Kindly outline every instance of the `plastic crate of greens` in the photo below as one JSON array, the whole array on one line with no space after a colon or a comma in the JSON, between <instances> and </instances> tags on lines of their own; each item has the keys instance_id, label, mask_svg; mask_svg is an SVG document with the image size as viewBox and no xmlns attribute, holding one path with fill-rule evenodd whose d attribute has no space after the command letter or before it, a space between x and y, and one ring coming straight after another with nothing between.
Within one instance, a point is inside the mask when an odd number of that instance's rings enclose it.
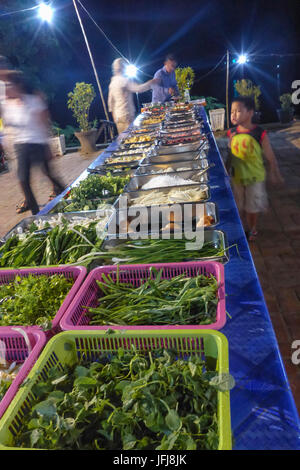
<instances>
[{"instance_id":1,"label":"plastic crate of greens","mask_svg":"<svg viewBox=\"0 0 300 470\"><path fill-rule=\"evenodd\" d=\"M220 333L212 330L200 331L189 330L181 331L136 331L124 332L76 331L60 333L50 340L29 374L25 385L18 392L0 422L0 448L5 449L35 448L95 450L138 449L172 450L231 449L230 394L227 338Z\"/></svg>"},{"instance_id":2,"label":"plastic crate of greens","mask_svg":"<svg viewBox=\"0 0 300 470\"><path fill-rule=\"evenodd\" d=\"M150 329L221 329L226 321L224 268L222 264L215 262L188 262L184 263L170 263L135 265L101 266L91 271L67 310L61 319L60 326L62 330L87 329Z\"/></svg>"},{"instance_id":3,"label":"plastic crate of greens","mask_svg":"<svg viewBox=\"0 0 300 470\"><path fill-rule=\"evenodd\" d=\"M36 361L46 342L46 335L40 330L28 327L27 328L0 327L0 419L17 392L20 386Z\"/></svg>"},{"instance_id":4,"label":"plastic crate of greens","mask_svg":"<svg viewBox=\"0 0 300 470\"><path fill-rule=\"evenodd\" d=\"M49 336L60 331L59 326L60 320L79 289L86 275L86 268L81 266L60 266L37 268L5 269L0 270L0 326L42 326Z\"/></svg>"}]
</instances>

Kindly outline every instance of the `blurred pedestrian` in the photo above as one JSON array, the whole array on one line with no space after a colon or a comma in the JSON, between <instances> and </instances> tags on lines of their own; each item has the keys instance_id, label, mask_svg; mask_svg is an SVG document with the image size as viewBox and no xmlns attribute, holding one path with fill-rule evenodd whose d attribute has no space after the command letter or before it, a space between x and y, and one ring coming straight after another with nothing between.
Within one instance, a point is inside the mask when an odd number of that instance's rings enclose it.
<instances>
[{"instance_id":1,"label":"blurred pedestrian","mask_svg":"<svg viewBox=\"0 0 300 470\"><path fill-rule=\"evenodd\" d=\"M119 134L126 130L135 118L136 111L133 99L133 93L141 93L150 90L157 80L153 79L148 81L143 84L139 84L129 79L125 74L127 63L123 58L117 58L112 65L113 76L109 85L108 104L109 111L111 112Z\"/></svg>"},{"instance_id":2,"label":"blurred pedestrian","mask_svg":"<svg viewBox=\"0 0 300 470\"><path fill-rule=\"evenodd\" d=\"M43 171L51 181L53 185L54 195L58 195L64 190L64 186L54 174L50 167L49 162L52 154L48 143L50 135L50 121L47 106L45 102L38 93L32 93L26 86L25 81L21 73L10 73L6 82L6 98L2 107L3 111L4 129L7 125L15 129L14 142L18 165L17 174L25 199L23 203L17 207L17 212L21 213L31 209L33 215L39 213L39 207L32 191L30 184L30 173L32 165L40 165Z\"/></svg>"}]
</instances>

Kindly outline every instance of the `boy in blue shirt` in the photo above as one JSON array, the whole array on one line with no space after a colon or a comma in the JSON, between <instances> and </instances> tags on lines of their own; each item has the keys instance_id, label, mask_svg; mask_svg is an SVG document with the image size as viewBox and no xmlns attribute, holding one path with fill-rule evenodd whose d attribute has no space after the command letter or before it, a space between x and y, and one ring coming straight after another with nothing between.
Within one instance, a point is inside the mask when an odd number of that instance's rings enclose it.
<instances>
[{"instance_id":1,"label":"boy in blue shirt","mask_svg":"<svg viewBox=\"0 0 300 470\"><path fill-rule=\"evenodd\" d=\"M176 79L175 70L177 66L177 61L173 55L168 55L165 60L164 66L155 73L154 79L159 79L159 83L152 86L152 103L163 103L170 100L172 96L177 97L180 95L177 84Z\"/></svg>"}]
</instances>

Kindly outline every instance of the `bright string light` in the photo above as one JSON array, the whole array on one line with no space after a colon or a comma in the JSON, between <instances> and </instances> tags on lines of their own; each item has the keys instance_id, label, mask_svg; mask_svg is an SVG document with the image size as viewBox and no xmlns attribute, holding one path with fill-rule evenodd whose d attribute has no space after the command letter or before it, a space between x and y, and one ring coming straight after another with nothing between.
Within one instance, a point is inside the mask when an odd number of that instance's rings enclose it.
<instances>
[{"instance_id":1,"label":"bright string light","mask_svg":"<svg viewBox=\"0 0 300 470\"><path fill-rule=\"evenodd\" d=\"M43 21L51 22L53 15L53 10L50 6L43 3L39 4L38 13L40 17Z\"/></svg>"},{"instance_id":2,"label":"bright string light","mask_svg":"<svg viewBox=\"0 0 300 470\"><path fill-rule=\"evenodd\" d=\"M135 65L131 64L130 64L126 66L126 70L125 71L126 75L130 78L132 78L136 77L137 73L137 67Z\"/></svg>"}]
</instances>

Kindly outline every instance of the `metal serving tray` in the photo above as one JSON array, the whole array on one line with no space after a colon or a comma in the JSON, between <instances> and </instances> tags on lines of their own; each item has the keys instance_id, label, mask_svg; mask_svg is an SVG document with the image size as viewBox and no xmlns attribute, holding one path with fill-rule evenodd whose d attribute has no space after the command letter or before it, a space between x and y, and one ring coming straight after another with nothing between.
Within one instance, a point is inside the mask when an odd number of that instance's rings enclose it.
<instances>
[{"instance_id":1,"label":"metal serving tray","mask_svg":"<svg viewBox=\"0 0 300 470\"><path fill-rule=\"evenodd\" d=\"M198 150L174 153L159 155L150 155L145 157L140 161L139 165L144 166L169 163L198 161L199 159L203 159L207 158L207 152L202 149L200 151Z\"/></svg>"},{"instance_id":2,"label":"metal serving tray","mask_svg":"<svg viewBox=\"0 0 300 470\"><path fill-rule=\"evenodd\" d=\"M200 150L206 141L207 140L201 139L197 139L195 142L183 144L171 145L160 145L156 150L159 155L178 153L192 151Z\"/></svg>"},{"instance_id":3,"label":"metal serving tray","mask_svg":"<svg viewBox=\"0 0 300 470\"><path fill-rule=\"evenodd\" d=\"M172 121L164 121L163 129L174 128L172 129L179 128L185 126L192 126L196 124L199 124L198 120L194 119L188 119L190 120Z\"/></svg>"},{"instance_id":4,"label":"metal serving tray","mask_svg":"<svg viewBox=\"0 0 300 470\"><path fill-rule=\"evenodd\" d=\"M178 173L178 171L197 170L207 168L208 164L208 160L204 158L196 161L191 160L179 162L161 163L163 164L147 165L139 166L136 170L134 176L151 175L167 174ZM171 168L173 172L165 172L166 168Z\"/></svg>"},{"instance_id":5,"label":"metal serving tray","mask_svg":"<svg viewBox=\"0 0 300 470\"><path fill-rule=\"evenodd\" d=\"M48 221L52 219L53 217L58 216L58 213L54 214L55 213L50 213L50 214L38 216L36 215L27 217L23 219L17 224L3 237L3 241L7 241L13 235L18 233L18 228L25 230L34 222L39 220ZM74 218L78 218L78 222L80 222L80 219L89 218L94 218L97 214L98 210L90 210L92 211L70 212L62 213L62 216L64 219L71 220Z\"/></svg>"},{"instance_id":6,"label":"metal serving tray","mask_svg":"<svg viewBox=\"0 0 300 470\"><path fill-rule=\"evenodd\" d=\"M124 188L124 192L141 191L146 191L148 190L141 187L146 184L155 178L159 176L177 176L185 180L191 180L195 183L204 183L208 182L207 171L203 174L203 168L199 168L198 170L188 170L180 172L172 172L161 175L153 174L151 175L133 176L129 182ZM150 189L162 189L163 187L158 185ZM173 186L178 187L185 186L185 183L180 185Z\"/></svg>"},{"instance_id":7,"label":"metal serving tray","mask_svg":"<svg viewBox=\"0 0 300 470\"><path fill-rule=\"evenodd\" d=\"M122 230L124 233L124 222L125 224L127 235L128 233L129 224L138 216L138 222L145 225L148 234L156 231L151 226L151 207L146 207L144 212L139 212L139 209L135 212L139 215L128 215L128 210L125 209L121 210L116 210L110 219L107 230L108 235L119 234L120 232L120 224L122 224ZM214 219L214 223L204 228L206 230L216 227L219 222L219 214L217 206L214 202L206 202L204 203L190 203L188 209L192 211L191 215L192 221L192 230L196 231L196 223L197 207L202 206L204 209L204 214L210 216ZM172 204L162 205L159 208L159 218L158 222L159 226L159 231L164 234L168 231L165 226L169 219L168 217L172 211ZM185 208L184 204L178 204L181 208L181 212L182 222L178 223L174 215L176 225L180 225L180 229L176 228L172 233L182 231L184 227L183 222L189 223L190 219L187 219L190 213L185 213ZM141 226L137 225L137 230L141 231Z\"/></svg>"},{"instance_id":8,"label":"metal serving tray","mask_svg":"<svg viewBox=\"0 0 300 470\"><path fill-rule=\"evenodd\" d=\"M207 202L210 198L210 187L206 184L197 183L193 184L180 186L173 186L169 187L159 188L159 191L167 195L171 190L175 190L177 189L182 191L192 189L200 189L206 192L206 196L204 199L192 201L178 201L178 203ZM134 200L140 197L153 193L154 189L148 189L150 190L134 191L123 193L121 196L127 196L127 206L131 207ZM159 204L148 204L145 206L133 206L136 207L151 207L169 204L171 203L163 203L163 202ZM114 206L116 210L120 209L120 197L115 201ZM172 201L173 204L177 203L177 201Z\"/></svg>"},{"instance_id":9,"label":"metal serving tray","mask_svg":"<svg viewBox=\"0 0 300 470\"><path fill-rule=\"evenodd\" d=\"M222 250L226 250L228 247L227 238L224 232L220 230L208 229L204 231L204 243L212 243L215 248ZM105 239L102 245L101 249L106 250L122 244L126 243L127 239L121 239L115 234L109 234ZM200 258L188 258L184 261L216 261L220 262L224 264L229 261L229 256L228 251L225 251L224 255L220 256L221 257L216 256ZM141 234L140 239L154 238L162 238L163 233L155 232L157 233L145 234ZM107 260L103 263L101 262L101 258L99 258L99 262L103 264L111 264L111 261L107 261ZM145 258L145 264L147 261Z\"/></svg>"},{"instance_id":10,"label":"metal serving tray","mask_svg":"<svg viewBox=\"0 0 300 470\"><path fill-rule=\"evenodd\" d=\"M169 135L169 134L173 135L174 133L175 137L177 133L187 132L196 130L200 130L201 133L200 125L197 122L196 124L189 126L183 126L177 127L179 126L168 128L170 127L167 127L163 128L160 132L160 134L164 136L165 134ZM186 129L187 130L182 130L182 129Z\"/></svg>"},{"instance_id":11,"label":"metal serving tray","mask_svg":"<svg viewBox=\"0 0 300 470\"><path fill-rule=\"evenodd\" d=\"M104 165L102 166L100 165L92 169L87 169L88 172L94 174L106 175L110 172L113 176L122 176L120 177L129 176L134 176L137 168L138 168L138 162L133 166L129 166L128 164L128 170L125 170L126 166L122 164L123 165L119 167L116 165Z\"/></svg>"}]
</instances>

